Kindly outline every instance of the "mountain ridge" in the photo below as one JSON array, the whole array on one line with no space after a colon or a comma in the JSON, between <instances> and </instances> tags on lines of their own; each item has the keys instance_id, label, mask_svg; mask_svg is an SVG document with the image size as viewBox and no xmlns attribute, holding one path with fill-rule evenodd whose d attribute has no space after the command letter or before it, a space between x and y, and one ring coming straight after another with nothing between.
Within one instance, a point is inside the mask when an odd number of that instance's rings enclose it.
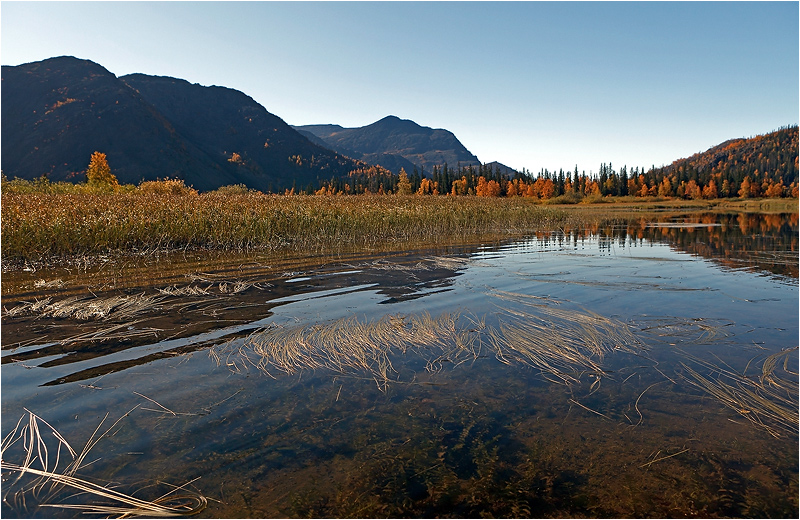
<instances>
[{"instance_id":1,"label":"mountain ridge","mask_svg":"<svg viewBox=\"0 0 800 520\"><path fill-rule=\"evenodd\" d=\"M54 181L79 181L93 151L105 152L114 173L122 183L132 183L169 177L181 178L201 191L239 182L263 191L279 191L293 187L300 189L319 183L321 179L343 176L365 164L312 143L244 93L225 87L207 87L176 78L133 74L119 78L97 63L69 56L63 56L22 65L2 67L2 162L4 176L31 179L44 175Z\"/></svg>"}]
</instances>

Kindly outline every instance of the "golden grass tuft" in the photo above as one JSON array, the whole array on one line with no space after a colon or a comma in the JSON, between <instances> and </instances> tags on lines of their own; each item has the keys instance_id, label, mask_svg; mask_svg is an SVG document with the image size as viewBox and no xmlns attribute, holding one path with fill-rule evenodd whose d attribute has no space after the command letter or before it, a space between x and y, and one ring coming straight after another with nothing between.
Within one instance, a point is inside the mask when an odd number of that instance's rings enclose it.
<instances>
[{"instance_id":1,"label":"golden grass tuft","mask_svg":"<svg viewBox=\"0 0 800 520\"><path fill-rule=\"evenodd\" d=\"M60 318L72 318L80 320L103 319L111 318L121 320L130 319L144 312L150 312L157 308L163 297L143 294L128 296L123 295L107 297L70 297L54 302L50 297L30 302L23 302L3 312L4 317L15 317L27 315L37 315L41 317Z\"/></svg>"}]
</instances>

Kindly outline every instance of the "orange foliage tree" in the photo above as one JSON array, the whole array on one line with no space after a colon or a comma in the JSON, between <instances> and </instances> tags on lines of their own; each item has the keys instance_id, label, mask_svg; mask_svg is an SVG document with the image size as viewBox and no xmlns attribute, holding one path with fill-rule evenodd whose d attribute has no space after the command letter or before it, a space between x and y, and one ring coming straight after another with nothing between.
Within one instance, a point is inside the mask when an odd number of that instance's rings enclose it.
<instances>
[{"instance_id":1,"label":"orange foliage tree","mask_svg":"<svg viewBox=\"0 0 800 520\"><path fill-rule=\"evenodd\" d=\"M86 173L86 180L88 185L94 187L117 189L119 185L117 178L112 173L106 158L106 154L96 151L92 155Z\"/></svg>"}]
</instances>

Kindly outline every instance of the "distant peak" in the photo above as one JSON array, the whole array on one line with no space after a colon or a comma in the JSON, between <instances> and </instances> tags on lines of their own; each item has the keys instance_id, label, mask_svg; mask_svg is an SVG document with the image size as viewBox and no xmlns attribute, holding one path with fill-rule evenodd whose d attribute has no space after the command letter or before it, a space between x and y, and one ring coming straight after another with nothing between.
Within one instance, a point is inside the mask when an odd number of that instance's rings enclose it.
<instances>
[{"instance_id":1,"label":"distant peak","mask_svg":"<svg viewBox=\"0 0 800 520\"><path fill-rule=\"evenodd\" d=\"M393 115L389 115L367 126L370 127L382 127L396 129L401 129L405 131L413 130L428 129L424 127L413 121L408 119L403 119Z\"/></svg>"},{"instance_id":2,"label":"distant peak","mask_svg":"<svg viewBox=\"0 0 800 520\"><path fill-rule=\"evenodd\" d=\"M50 66L56 65L60 67L74 67L81 66L101 69L107 71L102 65L90 60L65 55L65 56L54 57L39 61L25 64L23 65L32 65L49 67Z\"/></svg>"}]
</instances>

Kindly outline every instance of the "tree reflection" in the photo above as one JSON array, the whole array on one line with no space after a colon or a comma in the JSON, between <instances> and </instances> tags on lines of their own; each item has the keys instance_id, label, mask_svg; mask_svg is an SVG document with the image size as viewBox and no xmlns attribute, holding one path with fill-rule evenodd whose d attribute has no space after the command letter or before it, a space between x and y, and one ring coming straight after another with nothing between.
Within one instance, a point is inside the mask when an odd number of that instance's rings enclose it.
<instances>
[{"instance_id":1,"label":"tree reflection","mask_svg":"<svg viewBox=\"0 0 800 520\"><path fill-rule=\"evenodd\" d=\"M605 220L583 229L565 229L564 233L576 247L580 240L590 236L600 237L600 244L617 242L621 247L630 241L641 244L645 242L664 242L681 251L711 259L730 268L748 268L798 279L798 213L787 214L735 213L730 214L704 213L704 214L648 216L623 221L617 220Z\"/></svg>"}]
</instances>

